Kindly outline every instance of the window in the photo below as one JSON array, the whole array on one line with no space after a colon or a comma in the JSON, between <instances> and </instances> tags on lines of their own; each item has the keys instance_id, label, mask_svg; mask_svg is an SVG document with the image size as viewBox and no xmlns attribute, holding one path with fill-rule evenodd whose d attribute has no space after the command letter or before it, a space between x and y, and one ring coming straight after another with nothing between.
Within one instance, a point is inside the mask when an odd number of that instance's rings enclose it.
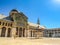
<instances>
[{"instance_id":1,"label":"window","mask_svg":"<svg viewBox=\"0 0 60 45\"><path fill-rule=\"evenodd\" d=\"M12 28L12 23L11 26Z\"/></svg>"},{"instance_id":2,"label":"window","mask_svg":"<svg viewBox=\"0 0 60 45\"><path fill-rule=\"evenodd\" d=\"M3 24L1 25L4 25L4 21Z\"/></svg>"},{"instance_id":3,"label":"window","mask_svg":"<svg viewBox=\"0 0 60 45\"><path fill-rule=\"evenodd\" d=\"M7 23L4 25L7 26Z\"/></svg>"}]
</instances>

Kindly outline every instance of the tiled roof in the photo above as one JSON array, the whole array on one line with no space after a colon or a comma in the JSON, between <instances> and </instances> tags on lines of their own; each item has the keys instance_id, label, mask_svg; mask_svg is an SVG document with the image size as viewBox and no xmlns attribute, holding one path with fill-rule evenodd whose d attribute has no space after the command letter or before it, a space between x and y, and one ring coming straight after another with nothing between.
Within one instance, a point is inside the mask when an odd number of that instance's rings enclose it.
<instances>
[{"instance_id":1,"label":"tiled roof","mask_svg":"<svg viewBox=\"0 0 60 45\"><path fill-rule=\"evenodd\" d=\"M29 22L27 23L31 26L38 27L38 24L33 23ZM39 24L39 28L46 28L44 26L40 25Z\"/></svg>"},{"instance_id":2,"label":"tiled roof","mask_svg":"<svg viewBox=\"0 0 60 45\"><path fill-rule=\"evenodd\" d=\"M0 20L2 20L11 21L9 17L10 16L6 16L2 14L0 14Z\"/></svg>"},{"instance_id":3,"label":"tiled roof","mask_svg":"<svg viewBox=\"0 0 60 45\"><path fill-rule=\"evenodd\" d=\"M9 16L5 16L1 14L0 15L0 19L7 20L7 21L11 21L11 18ZM33 24L35 23L28 22L29 25L34 27L38 27L38 24ZM39 28L46 28L44 26L40 25L39 24Z\"/></svg>"}]
</instances>

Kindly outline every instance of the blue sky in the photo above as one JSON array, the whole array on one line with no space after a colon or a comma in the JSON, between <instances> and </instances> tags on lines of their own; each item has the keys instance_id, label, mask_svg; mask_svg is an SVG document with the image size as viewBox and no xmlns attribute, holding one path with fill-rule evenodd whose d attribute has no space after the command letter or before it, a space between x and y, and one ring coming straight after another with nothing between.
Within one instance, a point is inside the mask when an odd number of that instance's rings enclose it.
<instances>
[{"instance_id":1,"label":"blue sky","mask_svg":"<svg viewBox=\"0 0 60 45\"><path fill-rule=\"evenodd\" d=\"M60 28L60 0L0 0L0 14L3 14L7 16L9 15L10 10L15 9L17 9L20 13L20 11L24 13L29 19L27 20L30 22L37 23L37 19L39 18L40 20L40 24L45 26L47 28Z\"/></svg>"}]
</instances>

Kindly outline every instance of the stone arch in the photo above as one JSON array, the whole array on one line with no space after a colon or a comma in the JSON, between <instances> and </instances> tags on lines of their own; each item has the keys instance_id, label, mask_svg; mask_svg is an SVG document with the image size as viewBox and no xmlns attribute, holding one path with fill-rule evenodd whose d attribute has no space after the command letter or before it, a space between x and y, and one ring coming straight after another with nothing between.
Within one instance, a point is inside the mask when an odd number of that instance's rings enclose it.
<instances>
[{"instance_id":1,"label":"stone arch","mask_svg":"<svg viewBox=\"0 0 60 45\"><path fill-rule=\"evenodd\" d=\"M52 33L49 33L49 37L52 37Z\"/></svg>"},{"instance_id":2,"label":"stone arch","mask_svg":"<svg viewBox=\"0 0 60 45\"><path fill-rule=\"evenodd\" d=\"M8 28L7 35L7 37L11 37L11 28Z\"/></svg>"},{"instance_id":3,"label":"stone arch","mask_svg":"<svg viewBox=\"0 0 60 45\"><path fill-rule=\"evenodd\" d=\"M2 27L1 33L1 37L5 37L6 29L6 27Z\"/></svg>"},{"instance_id":4,"label":"stone arch","mask_svg":"<svg viewBox=\"0 0 60 45\"><path fill-rule=\"evenodd\" d=\"M16 35L18 35L18 27L16 27Z\"/></svg>"}]
</instances>

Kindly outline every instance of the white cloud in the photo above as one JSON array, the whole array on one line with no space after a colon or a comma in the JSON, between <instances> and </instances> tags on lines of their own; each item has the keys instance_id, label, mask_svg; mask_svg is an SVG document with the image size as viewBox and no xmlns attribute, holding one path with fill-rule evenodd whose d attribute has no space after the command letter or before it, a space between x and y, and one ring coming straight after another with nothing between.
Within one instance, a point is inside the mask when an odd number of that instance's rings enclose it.
<instances>
[{"instance_id":1,"label":"white cloud","mask_svg":"<svg viewBox=\"0 0 60 45\"><path fill-rule=\"evenodd\" d=\"M55 10L58 9L59 11L60 7L60 0L51 0L50 5L51 3L51 5Z\"/></svg>"},{"instance_id":2,"label":"white cloud","mask_svg":"<svg viewBox=\"0 0 60 45\"><path fill-rule=\"evenodd\" d=\"M55 10L55 11L60 10L60 0L49 0L46 4L49 10L50 9Z\"/></svg>"},{"instance_id":3,"label":"white cloud","mask_svg":"<svg viewBox=\"0 0 60 45\"><path fill-rule=\"evenodd\" d=\"M55 4L60 5L60 0L52 0L52 3Z\"/></svg>"}]
</instances>

